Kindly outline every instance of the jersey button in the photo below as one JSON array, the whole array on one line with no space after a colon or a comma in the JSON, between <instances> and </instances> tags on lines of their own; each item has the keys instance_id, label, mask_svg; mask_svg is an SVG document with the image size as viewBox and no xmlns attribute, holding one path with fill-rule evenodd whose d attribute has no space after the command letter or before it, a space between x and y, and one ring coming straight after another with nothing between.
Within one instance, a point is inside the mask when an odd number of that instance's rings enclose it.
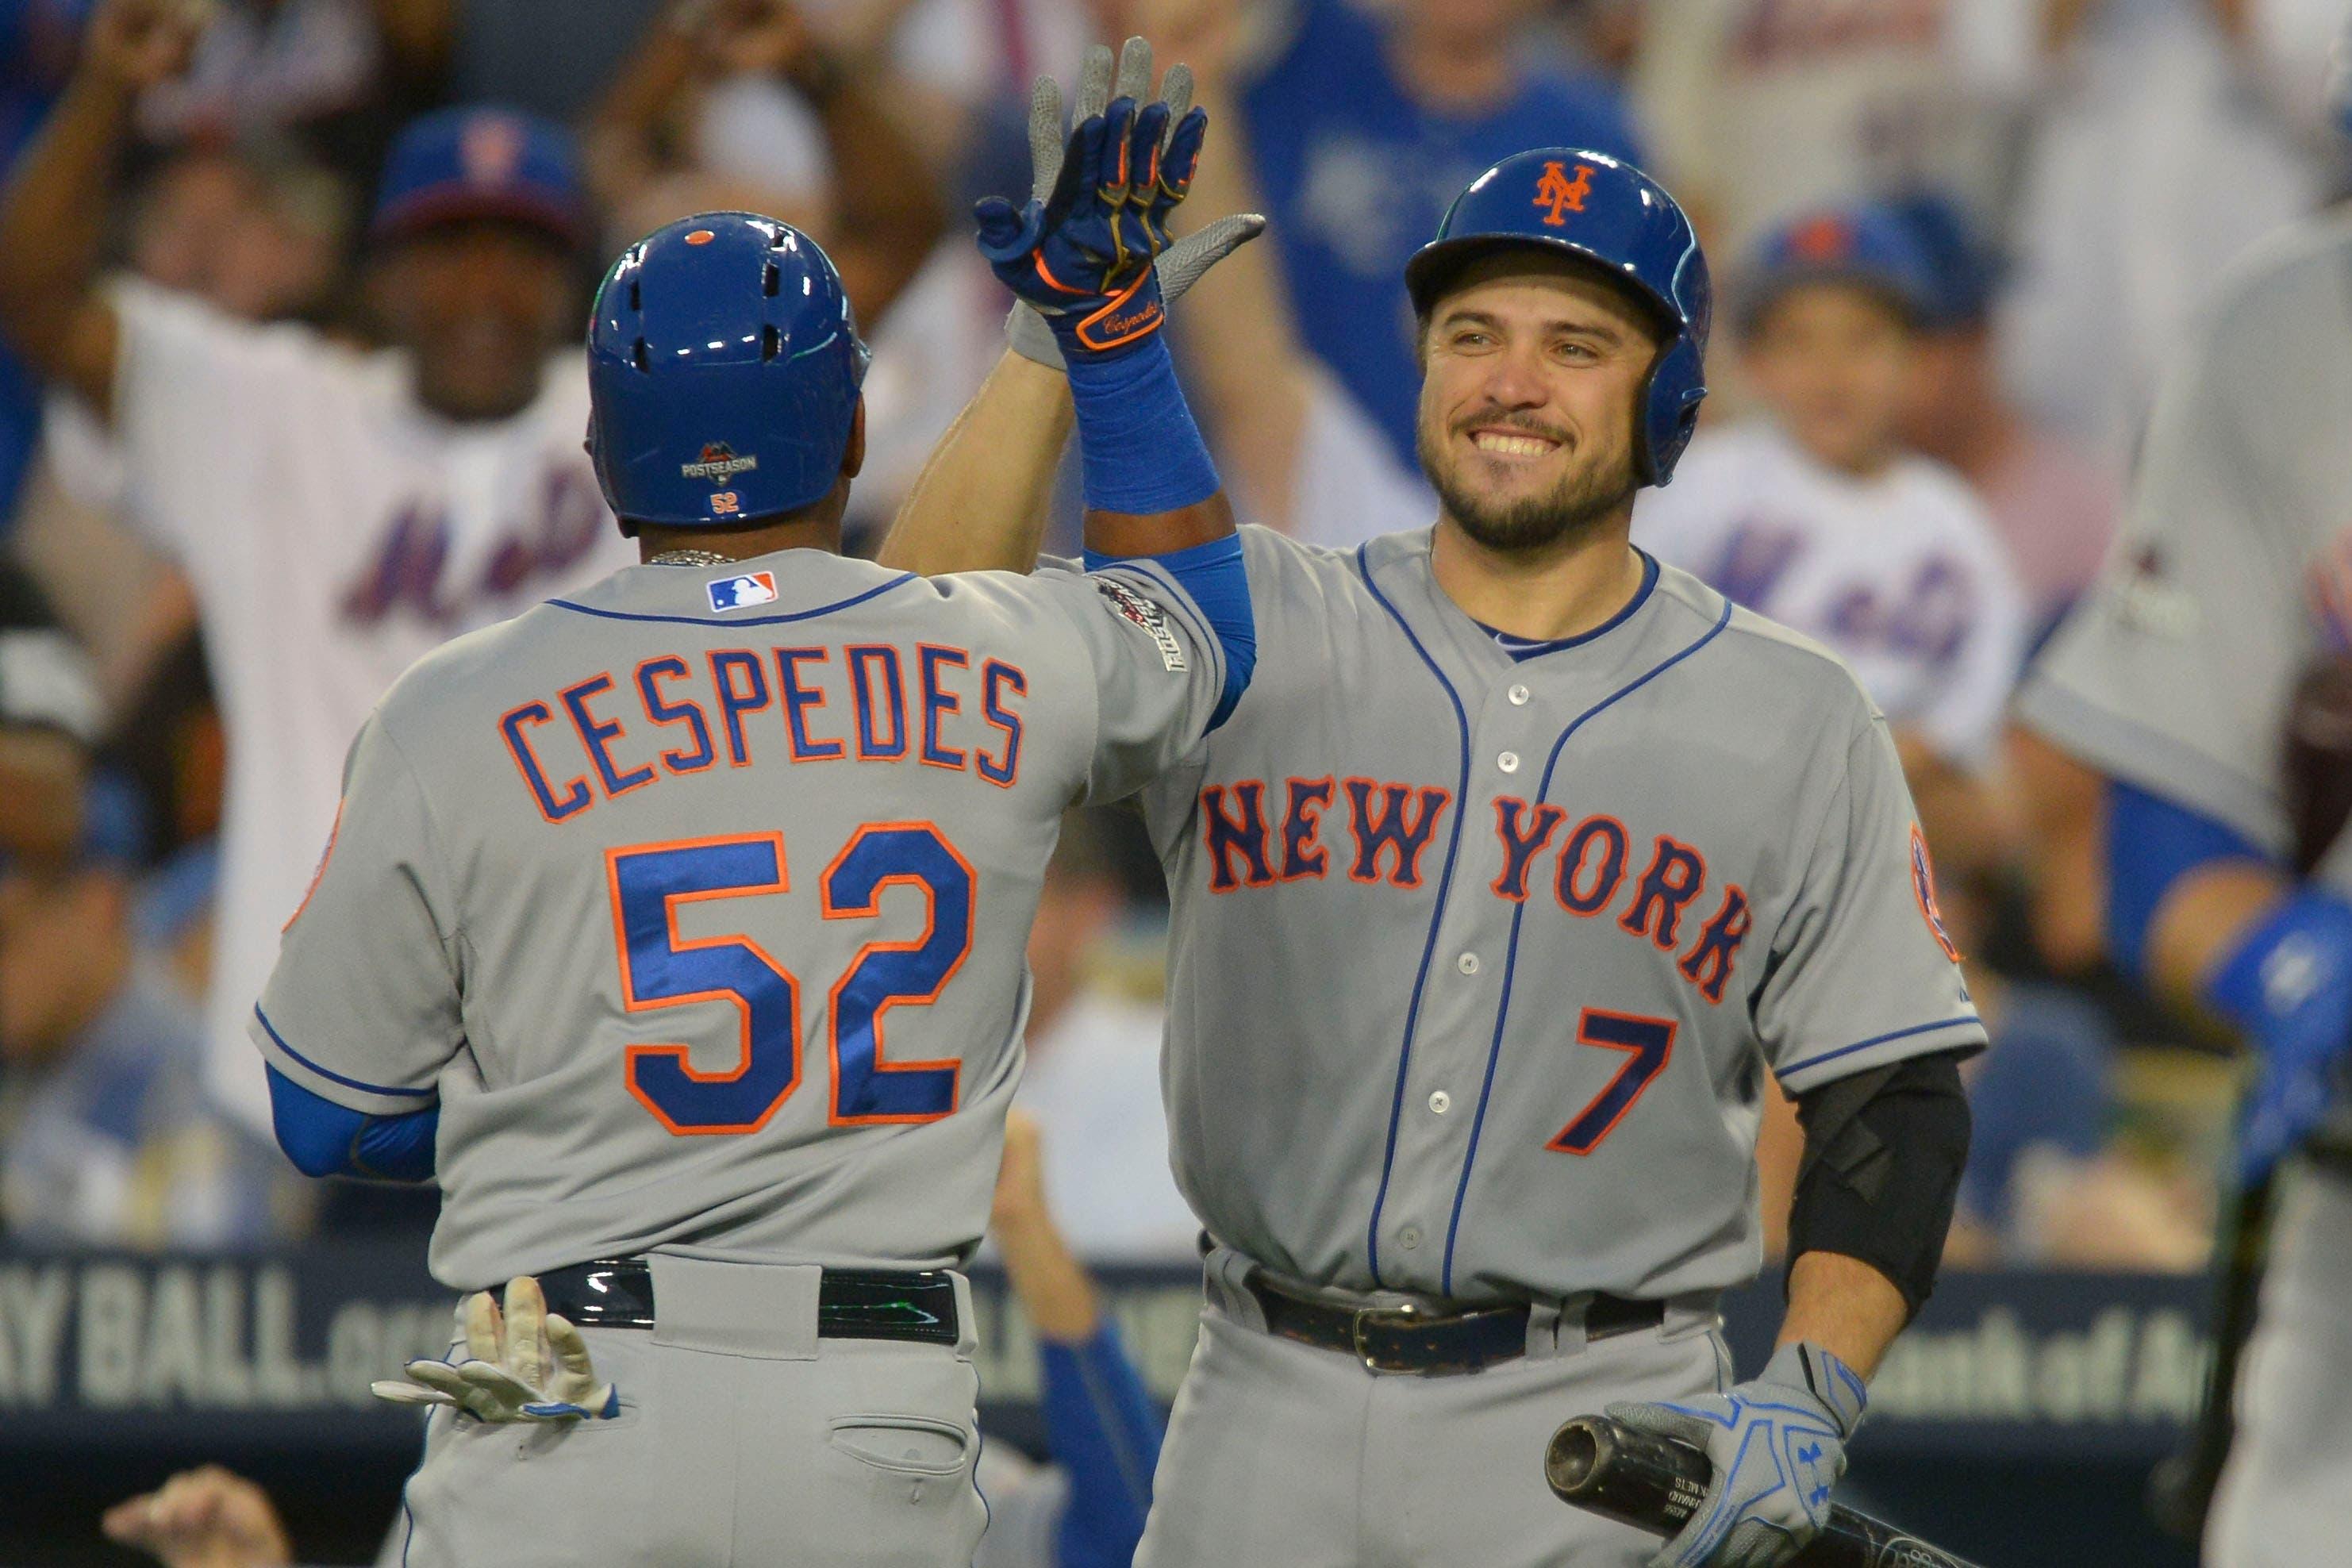
<instances>
[{"instance_id":1,"label":"jersey button","mask_svg":"<svg viewBox=\"0 0 2352 1568\"><path fill-rule=\"evenodd\" d=\"M1509 701L1514 705L1525 706L1530 700L1531 696L1530 689L1524 684L1511 686L1507 694Z\"/></svg>"},{"instance_id":2,"label":"jersey button","mask_svg":"<svg viewBox=\"0 0 2352 1568\"><path fill-rule=\"evenodd\" d=\"M1421 1240L1421 1233L1417 1227L1408 1226L1400 1231L1398 1238L1401 1247L1408 1251L1417 1247Z\"/></svg>"},{"instance_id":3,"label":"jersey button","mask_svg":"<svg viewBox=\"0 0 2352 1568\"><path fill-rule=\"evenodd\" d=\"M1465 952L1457 959L1457 967L1460 973L1465 975L1475 975L1480 970L1480 960L1474 952Z\"/></svg>"},{"instance_id":4,"label":"jersey button","mask_svg":"<svg viewBox=\"0 0 2352 1568\"><path fill-rule=\"evenodd\" d=\"M1430 1110L1434 1114L1443 1115L1450 1109L1451 1103L1450 1094L1441 1089L1433 1092L1429 1097L1427 1103Z\"/></svg>"},{"instance_id":5,"label":"jersey button","mask_svg":"<svg viewBox=\"0 0 2352 1568\"><path fill-rule=\"evenodd\" d=\"M1497 766L1506 773L1516 773L1520 765L1520 760L1518 754L1513 752L1505 752L1500 754L1497 760Z\"/></svg>"}]
</instances>

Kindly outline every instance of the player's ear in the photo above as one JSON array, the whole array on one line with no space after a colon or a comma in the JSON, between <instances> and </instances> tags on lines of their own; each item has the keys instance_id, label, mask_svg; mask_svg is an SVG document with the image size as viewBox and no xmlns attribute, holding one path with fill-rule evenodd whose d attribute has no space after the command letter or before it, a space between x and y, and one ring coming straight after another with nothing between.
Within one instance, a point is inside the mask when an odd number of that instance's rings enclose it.
<instances>
[{"instance_id":1,"label":"player's ear","mask_svg":"<svg viewBox=\"0 0 2352 1568\"><path fill-rule=\"evenodd\" d=\"M866 406L861 395L854 409L852 425L842 459L841 472L844 477L854 479L861 470L866 454Z\"/></svg>"}]
</instances>

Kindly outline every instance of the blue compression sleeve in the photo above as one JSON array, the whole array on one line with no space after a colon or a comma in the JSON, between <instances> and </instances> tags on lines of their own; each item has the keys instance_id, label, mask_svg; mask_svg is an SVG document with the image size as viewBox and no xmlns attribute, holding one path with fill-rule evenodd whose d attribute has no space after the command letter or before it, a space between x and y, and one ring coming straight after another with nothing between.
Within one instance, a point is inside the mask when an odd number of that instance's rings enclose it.
<instances>
[{"instance_id":1,"label":"blue compression sleeve","mask_svg":"<svg viewBox=\"0 0 2352 1568\"><path fill-rule=\"evenodd\" d=\"M2249 859L2270 864L2273 858L2229 826L2122 781L2110 779L2105 785L2105 843L2108 869L2106 931L2110 951L2118 966L2136 978L2146 978L2147 945L2156 914L2169 889L2187 872L2223 859Z\"/></svg>"},{"instance_id":2,"label":"blue compression sleeve","mask_svg":"<svg viewBox=\"0 0 2352 1568\"><path fill-rule=\"evenodd\" d=\"M1057 1535L1056 1568L1128 1568L1142 1535L1163 1429L1161 1419L1114 1325L1106 1320L1092 1337L1076 1346L1041 1340L1042 1401L1050 1454L1069 1478L1068 1501Z\"/></svg>"},{"instance_id":3,"label":"blue compression sleeve","mask_svg":"<svg viewBox=\"0 0 2352 1568\"><path fill-rule=\"evenodd\" d=\"M415 1183L433 1178L439 1106L396 1115L371 1115L335 1103L298 1084L273 1066L267 1068L277 1140L296 1167L309 1176L354 1175Z\"/></svg>"},{"instance_id":4,"label":"blue compression sleeve","mask_svg":"<svg viewBox=\"0 0 2352 1568\"><path fill-rule=\"evenodd\" d=\"M1224 722L1249 685L1254 673L1256 648L1254 611L1240 536L1231 535L1166 554L1148 557L1116 557L1086 551L1083 562L1089 572L1127 560L1148 560L1162 569L1190 595L1208 622L1223 652L1225 673L1220 699L1207 727L1212 731Z\"/></svg>"},{"instance_id":5,"label":"blue compression sleeve","mask_svg":"<svg viewBox=\"0 0 2352 1568\"><path fill-rule=\"evenodd\" d=\"M1088 508L1144 517L1207 500L1222 486L1181 390L1163 332L1134 351L1108 361L1086 355L1074 356L1067 368L1080 441L1085 499Z\"/></svg>"}]
</instances>

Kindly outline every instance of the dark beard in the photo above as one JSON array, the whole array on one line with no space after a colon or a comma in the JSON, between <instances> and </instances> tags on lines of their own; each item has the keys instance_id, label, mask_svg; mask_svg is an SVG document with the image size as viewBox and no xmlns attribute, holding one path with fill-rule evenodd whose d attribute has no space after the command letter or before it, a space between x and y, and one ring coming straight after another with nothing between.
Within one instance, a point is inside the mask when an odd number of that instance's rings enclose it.
<instances>
[{"instance_id":1,"label":"dark beard","mask_svg":"<svg viewBox=\"0 0 2352 1568\"><path fill-rule=\"evenodd\" d=\"M1535 552L1588 533L1629 504L1638 487L1630 462L1612 471L1588 469L1568 475L1549 492L1498 506L1471 492L1460 481L1444 447L1423 431L1416 443L1420 464L1448 514L1474 542L1496 552Z\"/></svg>"}]
</instances>

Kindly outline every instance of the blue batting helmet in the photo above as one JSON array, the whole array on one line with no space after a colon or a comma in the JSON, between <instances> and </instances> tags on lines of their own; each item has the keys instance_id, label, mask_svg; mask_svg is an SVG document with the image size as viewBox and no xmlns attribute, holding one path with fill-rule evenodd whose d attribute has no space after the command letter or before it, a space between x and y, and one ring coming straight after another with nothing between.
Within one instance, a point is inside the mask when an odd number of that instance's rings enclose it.
<instances>
[{"instance_id":1,"label":"blue batting helmet","mask_svg":"<svg viewBox=\"0 0 2352 1568\"><path fill-rule=\"evenodd\" d=\"M796 510L824 498L839 478L868 358L837 271L819 246L788 224L747 213L709 213L669 224L625 251L600 285L588 332L592 408L589 446L606 502L622 520L654 525L704 526Z\"/></svg>"},{"instance_id":2,"label":"blue batting helmet","mask_svg":"<svg viewBox=\"0 0 2352 1568\"><path fill-rule=\"evenodd\" d=\"M1664 189L1633 165L1599 152L1550 147L1515 154L1481 174L1454 200L1433 238L1407 263L1406 282L1416 310L1424 319L1458 270L1478 257L1509 246L1535 246L1581 258L1626 286L1657 315L1666 340L1651 371L1636 431L1637 471L1645 482L1664 486L1694 428L1705 394L1704 358L1712 313L1712 290L1704 257L1687 216Z\"/></svg>"}]
</instances>

